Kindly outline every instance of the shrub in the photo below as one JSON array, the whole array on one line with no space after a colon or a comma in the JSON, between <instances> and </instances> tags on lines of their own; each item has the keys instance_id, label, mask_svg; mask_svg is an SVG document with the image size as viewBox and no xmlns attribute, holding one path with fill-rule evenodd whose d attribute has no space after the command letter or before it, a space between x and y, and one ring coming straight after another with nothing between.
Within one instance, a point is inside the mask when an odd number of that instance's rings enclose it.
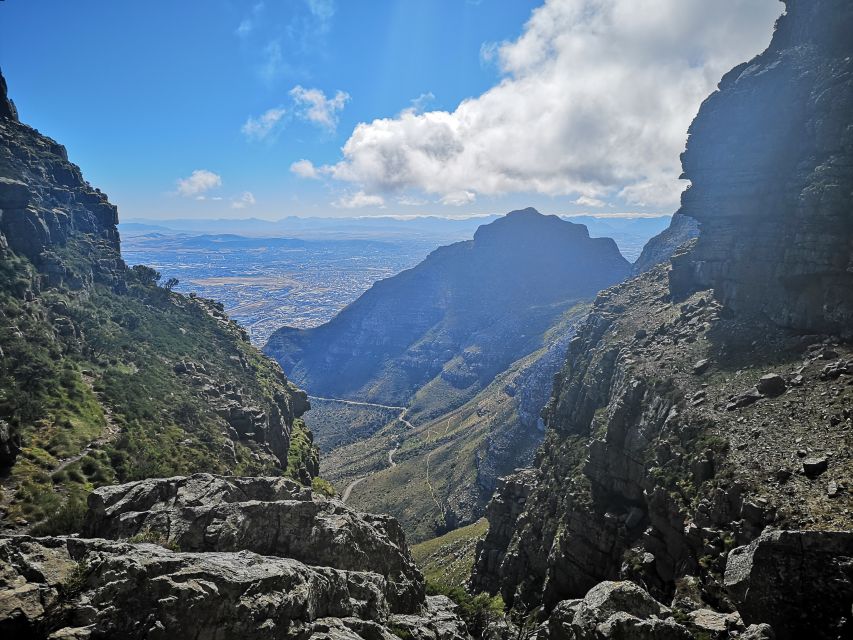
<instances>
[{"instance_id":1,"label":"shrub","mask_svg":"<svg viewBox=\"0 0 853 640\"><path fill-rule=\"evenodd\" d=\"M337 493L335 488L332 483L320 477L315 477L312 481L312 489L316 492L328 497L334 497Z\"/></svg>"}]
</instances>

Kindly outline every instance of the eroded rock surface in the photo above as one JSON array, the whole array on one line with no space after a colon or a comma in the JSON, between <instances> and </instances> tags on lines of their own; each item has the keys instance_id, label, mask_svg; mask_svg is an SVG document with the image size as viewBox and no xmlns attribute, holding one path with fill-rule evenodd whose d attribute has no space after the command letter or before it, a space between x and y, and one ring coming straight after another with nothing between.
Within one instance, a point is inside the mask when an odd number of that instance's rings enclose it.
<instances>
[{"instance_id":1,"label":"eroded rock surface","mask_svg":"<svg viewBox=\"0 0 853 640\"><path fill-rule=\"evenodd\" d=\"M725 585L746 623L769 623L779 640L810 637L817 640L852 637L853 631L853 532L795 531L767 531L748 546L736 548L729 554L725 575Z\"/></svg>"},{"instance_id":2,"label":"eroded rock surface","mask_svg":"<svg viewBox=\"0 0 853 640\"><path fill-rule=\"evenodd\" d=\"M355 513L339 502L312 495L311 490L285 478L197 476L149 480L97 490L90 499L86 537L0 537L0 636L20 638L292 638L392 640L403 631L415 640L466 640L468 634L452 603L444 597L425 597L423 579L412 561L399 525L390 517Z\"/></svg>"},{"instance_id":3,"label":"eroded rock surface","mask_svg":"<svg viewBox=\"0 0 853 640\"><path fill-rule=\"evenodd\" d=\"M149 480L98 489L90 495L85 531L88 536L118 539L154 534L185 551L213 552L247 550L264 555L287 557L315 565L329 566L347 570L377 572L387 578L389 591L383 595L400 611L413 611L424 598L422 577L410 556L403 532L396 520L388 516L357 513L339 501L322 497L293 481L282 478L231 477L197 474L192 476Z\"/></svg>"}]
</instances>

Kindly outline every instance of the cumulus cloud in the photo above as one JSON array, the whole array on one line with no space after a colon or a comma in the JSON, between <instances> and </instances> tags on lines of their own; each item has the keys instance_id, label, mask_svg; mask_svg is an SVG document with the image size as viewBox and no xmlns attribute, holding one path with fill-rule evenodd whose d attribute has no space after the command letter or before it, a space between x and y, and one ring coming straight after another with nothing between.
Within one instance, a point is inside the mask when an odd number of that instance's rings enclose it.
<instances>
[{"instance_id":1,"label":"cumulus cloud","mask_svg":"<svg viewBox=\"0 0 853 640\"><path fill-rule=\"evenodd\" d=\"M221 186L222 182L220 175L205 169L200 169L192 172L188 178L177 179L177 190L180 195L188 197L193 196L200 196L212 189Z\"/></svg>"},{"instance_id":2,"label":"cumulus cloud","mask_svg":"<svg viewBox=\"0 0 853 640\"><path fill-rule=\"evenodd\" d=\"M293 162L290 166L290 171L301 178L312 179L319 178L319 171L311 161L303 159Z\"/></svg>"},{"instance_id":3,"label":"cumulus cloud","mask_svg":"<svg viewBox=\"0 0 853 640\"><path fill-rule=\"evenodd\" d=\"M256 200L252 193L248 191L244 191L239 197L232 199L231 204L231 208L241 209L255 204Z\"/></svg>"},{"instance_id":4,"label":"cumulus cloud","mask_svg":"<svg viewBox=\"0 0 853 640\"><path fill-rule=\"evenodd\" d=\"M350 98L349 94L339 90L332 98L327 98L323 91L315 88L309 89L297 85L290 91L290 95L299 109L299 116L317 125L330 131L334 131L338 121L338 115Z\"/></svg>"},{"instance_id":5,"label":"cumulus cloud","mask_svg":"<svg viewBox=\"0 0 853 640\"><path fill-rule=\"evenodd\" d=\"M262 140L274 138L278 131L282 119L286 113L285 109L281 107L276 107L268 110L258 117L249 117L241 128L242 133L250 140Z\"/></svg>"},{"instance_id":6,"label":"cumulus cloud","mask_svg":"<svg viewBox=\"0 0 853 640\"><path fill-rule=\"evenodd\" d=\"M448 193L440 199L440 202L445 205L454 206L461 206L472 203L476 200L476 194L470 191L461 191Z\"/></svg>"},{"instance_id":7,"label":"cumulus cloud","mask_svg":"<svg viewBox=\"0 0 853 640\"><path fill-rule=\"evenodd\" d=\"M582 196L591 199L622 197L627 203L659 207L675 207L681 190L679 156L684 147L687 129L701 102L728 69L758 53L769 41L772 25L782 8L777 0L548 0L532 14L519 39L482 48L481 57L497 64L501 77L495 86L479 96L463 101L453 112L404 110L398 116L359 124L344 145L342 160L326 169L334 178L352 183L367 195L418 189L454 204L461 193L493 195L514 192ZM318 105L315 119L329 123L332 111Z\"/></svg>"},{"instance_id":8,"label":"cumulus cloud","mask_svg":"<svg viewBox=\"0 0 853 640\"><path fill-rule=\"evenodd\" d=\"M581 206L585 206L598 208L606 206L606 203L600 199L582 195L573 201L573 203Z\"/></svg>"},{"instance_id":9,"label":"cumulus cloud","mask_svg":"<svg viewBox=\"0 0 853 640\"><path fill-rule=\"evenodd\" d=\"M378 195L368 194L363 191L359 191L355 193L343 196L333 203L333 206L350 209L355 208L370 207L384 207L384 198Z\"/></svg>"}]
</instances>

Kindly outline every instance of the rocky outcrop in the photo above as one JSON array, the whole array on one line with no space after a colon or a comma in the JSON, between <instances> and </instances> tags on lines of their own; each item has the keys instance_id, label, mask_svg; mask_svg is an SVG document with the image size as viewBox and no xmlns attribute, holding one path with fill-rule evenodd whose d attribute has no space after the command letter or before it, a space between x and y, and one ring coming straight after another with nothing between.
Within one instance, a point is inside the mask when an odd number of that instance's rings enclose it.
<instances>
[{"instance_id":1,"label":"rocky outcrop","mask_svg":"<svg viewBox=\"0 0 853 640\"><path fill-rule=\"evenodd\" d=\"M7 96L5 80L0 75L0 232L2 243L14 252L27 257L39 268L43 281L36 286L54 286L64 284L72 288L79 288L95 279L110 284L121 282L124 264L120 257L117 208L109 203L105 195L84 181L79 168L70 162L63 146L18 121L17 114ZM69 247L68 240L73 236L87 238L85 242L77 242ZM82 260L71 259L69 253L78 255Z\"/></svg>"},{"instance_id":2,"label":"rocky outcrop","mask_svg":"<svg viewBox=\"0 0 853 640\"><path fill-rule=\"evenodd\" d=\"M641 253L633 265L633 274L638 275L647 271L659 264L669 261L679 248L690 240L697 237L699 233L699 225L695 219L680 212L676 212L673 216L669 227L656 236L650 239L643 248Z\"/></svg>"},{"instance_id":3,"label":"rocky outcrop","mask_svg":"<svg viewBox=\"0 0 853 640\"><path fill-rule=\"evenodd\" d=\"M667 270L665 265L601 294L587 322L569 348L568 361L545 413L549 431L538 455L537 469L521 489L514 477L501 484L487 512L492 528L480 547L472 583L476 588L501 593L507 602L524 609L544 605L547 611L564 599L579 598L602 580L630 579L644 585L659 601L673 602L685 617L701 610L712 610L726 616L738 608L721 580L730 548L753 541L768 524L789 529L850 528L851 495L838 490L839 479L853 472L853 457L846 442L851 416L846 407L853 399L848 373L829 379L824 371L845 371L849 347L811 338L807 341L756 320L728 314L707 292L698 292L679 305L667 302ZM821 457L827 466L821 475L809 472L802 461ZM688 583L697 585L694 597L682 598L679 590ZM736 402L743 395L756 396L750 404ZM791 598L808 597L791 588ZM748 623L771 622L743 616Z\"/></svg>"},{"instance_id":4,"label":"rocky outcrop","mask_svg":"<svg viewBox=\"0 0 853 640\"><path fill-rule=\"evenodd\" d=\"M734 549L728 558L725 574L725 585L745 622L768 623L776 631L777 640L790 640L807 637L823 640L853 637L853 532L795 531L767 531L747 546Z\"/></svg>"},{"instance_id":5,"label":"rocky outcrop","mask_svg":"<svg viewBox=\"0 0 853 640\"><path fill-rule=\"evenodd\" d=\"M312 495L311 490L284 478L199 476L142 481L98 490L90 498L86 537L0 537L0 633L14 638L179 638L188 637L317 638L392 640L403 633L416 640L467 640L468 634L447 597L425 597L422 577L414 565L399 526L392 518L354 513L339 502Z\"/></svg>"},{"instance_id":6,"label":"rocky outcrop","mask_svg":"<svg viewBox=\"0 0 853 640\"><path fill-rule=\"evenodd\" d=\"M248 551L196 553L173 551L154 544L74 538L34 538L24 536L0 539L0 629L7 638L125 638L248 637L275 640L286 638L372 638L394 640L392 629L402 626L421 630L415 637L442 640L461 640L467 636L464 626L445 603L428 599L414 612L398 615L383 595L387 590L385 578L374 572L345 571L325 566L310 566L288 558L259 555Z\"/></svg>"},{"instance_id":7,"label":"rocky outcrop","mask_svg":"<svg viewBox=\"0 0 853 640\"><path fill-rule=\"evenodd\" d=\"M198 474L193 476L145 480L128 484L97 489L89 496L89 507L84 532L88 536L116 539L153 534L185 551L205 552L247 550L260 554L287 557L315 565L330 566L346 570L379 572L388 580L388 591L383 596L399 610L410 611L424 598L422 578L410 556L402 530L396 520L388 516L356 513L336 500L324 498L293 481L283 478L231 477Z\"/></svg>"},{"instance_id":8,"label":"rocky outcrop","mask_svg":"<svg viewBox=\"0 0 853 640\"><path fill-rule=\"evenodd\" d=\"M734 311L761 313L779 325L803 332L853 335L853 221L849 213L853 190L853 39L853 8L847 0L786 0L786 14L781 17L768 50L734 69L721 80L718 90L705 101L691 127L683 162L684 174L692 183L683 195L680 213L698 220L702 231L695 249L674 261L673 292L677 295L711 287L716 297Z\"/></svg>"},{"instance_id":9,"label":"rocky outcrop","mask_svg":"<svg viewBox=\"0 0 853 640\"><path fill-rule=\"evenodd\" d=\"M853 294L850 277L851 125L851 5L833 0L806 3L791 0L766 53L729 73L695 119L683 162L693 186L684 194L680 213L700 221L701 235L677 249L671 261L600 294L586 323L572 343L544 415L549 430L538 454L536 481L510 534L486 537L473 576L473 586L499 592L518 609L557 611L564 601L579 598L603 581L628 580L643 586L658 602L671 602L674 615L698 637L769 637L790 628L805 630L790 637L843 637L849 614L849 534L821 533L853 529L852 502L846 477L853 477L853 453L849 445L853 388L846 369L851 347L838 336L851 334ZM504 484L489 511L499 527L510 520L511 488Z\"/></svg>"},{"instance_id":10,"label":"rocky outcrop","mask_svg":"<svg viewBox=\"0 0 853 640\"><path fill-rule=\"evenodd\" d=\"M672 612L659 603L640 587L630 582L603 582L595 586L581 600L569 600L559 603L552 613L547 624L549 640L595 640L625 638L636 640L691 640L694 636L684 627L671 620Z\"/></svg>"}]
</instances>

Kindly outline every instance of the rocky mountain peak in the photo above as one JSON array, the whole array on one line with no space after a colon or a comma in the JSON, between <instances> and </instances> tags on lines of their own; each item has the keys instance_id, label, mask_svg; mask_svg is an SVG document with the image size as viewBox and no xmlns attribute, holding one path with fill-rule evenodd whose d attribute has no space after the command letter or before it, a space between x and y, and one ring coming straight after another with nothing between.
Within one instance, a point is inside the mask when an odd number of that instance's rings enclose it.
<instances>
[{"instance_id":1,"label":"rocky mountain peak","mask_svg":"<svg viewBox=\"0 0 853 640\"><path fill-rule=\"evenodd\" d=\"M17 120L18 116L16 108L13 102L8 98L7 91L7 85L1 69L0 72L0 119L6 119Z\"/></svg>"},{"instance_id":2,"label":"rocky mountain peak","mask_svg":"<svg viewBox=\"0 0 853 640\"><path fill-rule=\"evenodd\" d=\"M589 241L589 234L585 225L573 223L562 219L555 215L543 215L533 207L515 210L489 224L480 226L474 234L474 244L482 246L497 244L511 245L517 248L526 246L530 241L540 245L555 246ZM609 238L604 240L615 247L615 243Z\"/></svg>"}]
</instances>

